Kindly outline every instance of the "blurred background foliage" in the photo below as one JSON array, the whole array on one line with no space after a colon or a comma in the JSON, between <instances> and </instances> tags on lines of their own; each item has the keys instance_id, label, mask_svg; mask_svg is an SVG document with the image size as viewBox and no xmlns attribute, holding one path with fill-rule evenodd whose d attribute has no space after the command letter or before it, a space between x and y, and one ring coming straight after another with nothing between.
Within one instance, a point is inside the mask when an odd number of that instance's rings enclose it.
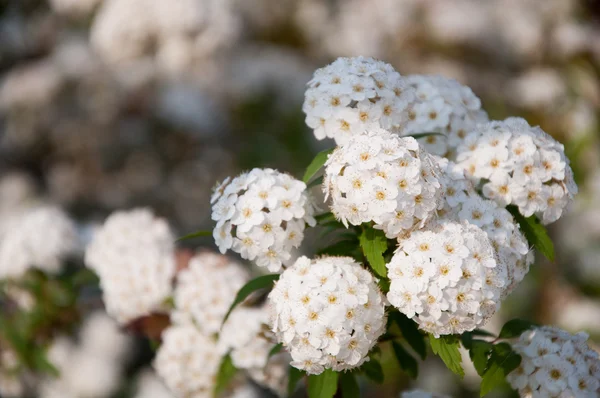
<instances>
[{"instance_id":1,"label":"blurred background foliage","mask_svg":"<svg viewBox=\"0 0 600 398\"><path fill-rule=\"evenodd\" d=\"M600 187L598 119L600 115L600 3L592 0L51 0L0 0L0 220L30 200L59 204L76 218L83 243L92 227L114 209L149 206L168 219L180 234L211 227L208 199L212 185L223 178L254 167L274 167L299 177L316 152L334 145L329 141L316 141L305 123L301 107L305 85L314 70L340 56L371 55L390 63L402 74L443 74L472 87L493 120L518 115L539 126L564 143L581 190L570 213L549 229L557 245L557 260L551 264L542 257L488 328L496 332L506 319L520 317L547 324L555 324L571 331L586 330L600 343ZM473 369L460 381L433 358L420 367L419 387L464 397L477 395L479 378ZM382 386L365 385L364 396L391 397L411 383L398 367L390 350L382 351L386 383ZM140 350L131 355L115 397L133 397L135 376L152 358L150 342L139 339ZM61 295L63 284L74 284L72 279L42 280L31 274L32 282L40 293L52 295L43 312L76 305L74 297ZM92 308L100 307L97 289L89 288L82 295ZM307 250L319 239L318 232L308 239ZM210 238L191 242L210 246Z\"/></svg>"}]
</instances>

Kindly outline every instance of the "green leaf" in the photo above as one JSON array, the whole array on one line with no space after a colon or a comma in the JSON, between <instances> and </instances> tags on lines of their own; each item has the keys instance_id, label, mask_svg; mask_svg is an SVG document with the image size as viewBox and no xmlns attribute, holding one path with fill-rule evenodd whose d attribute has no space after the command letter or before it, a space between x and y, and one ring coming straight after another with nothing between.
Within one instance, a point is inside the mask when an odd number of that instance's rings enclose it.
<instances>
[{"instance_id":1,"label":"green leaf","mask_svg":"<svg viewBox=\"0 0 600 398\"><path fill-rule=\"evenodd\" d=\"M340 383L342 395L342 398L360 398L360 389L355 377L353 373L349 372L345 372L340 374Z\"/></svg>"},{"instance_id":2,"label":"green leaf","mask_svg":"<svg viewBox=\"0 0 600 398\"><path fill-rule=\"evenodd\" d=\"M323 183L323 176L319 176L321 177L316 178L309 183L307 185L307 189L309 189L315 186L320 185Z\"/></svg>"},{"instance_id":3,"label":"green leaf","mask_svg":"<svg viewBox=\"0 0 600 398\"><path fill-rule=\"evenodd\" d=\"M439 356L450 370L461 377L464 377L464 371L461 364L462 359L459 350L459 340L454 336L442 336L436 339L433 335L429 335L430 344L434 353Z\"/></svg>"},{"instance_id":4,"label":"green leaf","mask_svg":"<svg viewBox=\"0 0 600 398\"><path fill-rule=\"evenodd\" d=\"M328 158L329 154L333 152L335 148L332 148L319 152L312 161L307 168L303 178L303 182L306 183L321 169L326 162Z\"/></svg>"},{"instance_id":5,"label":"green leaf","mask_svg":"<svg viewBox=\"0 0 600 398\"><path fill-rule=\"evenodd\" d=\"M416 353L420 356L422 360L425 360L427 352L425 340L425 336L418 328L417 324L413 321L405 316L405 315L398 312L394 312L389 316L393 316L393 319L400 329L406 341Z\"/></svg>"},{"instance_id":6,"label":"green leaf","mask_svg":"<svg viewBox=\"0 0 600 398\"><path fill-rule=\"evenodd\" d=\"M420 133L407 135L416 139L424 138L430 136L441 136L445 137L445 135L441 133L435 132L426 132L424 133Z\"/></svg>"},{"instance_id":7,"label":"green leaf","mask_svg":"<svg viewBox=\"0 0 600 398\"><path fill-rule=\"evenodd\" d=\"M288 392L288 396L292 395L296 389L297 384L302 378L305 374L305 372L290 365L289 369L289 373L288 386L287 390Z\"/></svg>"},{"instance_id":8,"label":"green leaf","mask_svg":"<svg viewBox=\"0 0 600 398\"><path fill-rule=\"evenodd\" d=\"M520 226L521 230L530 244L531 244L549 260L553 262L555 257L554 252L554 245L547 232L545 226L543 226L535 215L526 218L520 214L517 207L513 206L508 206L507 208L511 213Z\"/></svg>"},{"instance_id":9,"label":"green leaf","mask_svg":"<svg viewBox=\"0 0 600 398\"><path fill-rule=\"evenodd\" d=\"M321 255L343 256L347 256L360 247L359 242L355 239L353 240L342 240L322 249L318 250L316 254Z\"/></svg>"},{"instance_id":10,"label":"green leaf","mask_svg":"<svg viewBox=\"0 0 600 398\"><path fill-rule=\"evenodd\" d=\"M469 355L478 374L481 376L484 374L487 366L489 356L493 348L493 344L485 341L479 340L472 340L470 349L469 350Z\"/></svg>"},{"instance_id":11,"label":"green leaf","mask_svg":"<svg viewBox=\"0 0 600 398\"><path fill-rule=\"evenodd\" d=\"M41 349L37 349L32 351L33 359L33 366L35 370L39 372L48 374L54 377L59 377L60 373L58 369L47 359L47 355L45 351Z\"/></svg>"},{"instance_id":12,"label":"green leaf","mask_svg":"<svg viewBox=\"0 0 600 398\"><path fill-rule=\"evenodd\" d=\"M387 271L383 254L387 249L387 240L382 230L376 230L371 227L364 227L359 239L362 250L371 267L379 276L386 277Z\"/></svg>"},{"instance_id":13,"label":"green leaf","mask_svg":"<svg viewBox=\"0 0 600 398\"><path fill-rule=\"evenodd\" d=\"M276 345L269 351L268 356L267 358L271 358L273 356L277 354L282 350L284 344L280 343Z\"/></svg>"},{"instance_id":14,"label":"green leaf","mask_svg":"<svg viewBox=\"0 0 600 398\"><path fill-rule=\"evenodd\" d=\"M236 374L237 370L233 364L232 360L229 354L222 359L217 375L216 382L214 390L214 396L217 396L226 389Z\"/></svg>"},{"instance_id":15,"label":"green leaf","mask_svg":"<svg viewBox=\"0 0 600 398\"><path fill-rule=\"evenodd\" d=\"M499 338L505 339L517 337L521 335L525 331L537 326L536 324L526 320L518 319L514 319L505 323L500 332Z\"/></svg>"},{"instance_id":16,"label":"green leaf","mask_svg":"<svg viewBox=\"0 0 600 398\"><path fill-rule=\"evenodd\" d=\"M177 239L177 242L190 239L201 237L208 237L213 235L213 231L205 230L200 230L202 231L197 231L186 235Z\"/></svg>"},{"instance_id":17,"label":"green leaf","mask_svg":"<svg viewBox=\"0 0 600 398\"><path fill-rule=\"evenodd\" d=\"M87 268L81 268L75 272L71 278L71 283L74 287L78 288L82 287L86 285L99 285L99 277L91 269Z\"/></svg>"},{"instance_id":18,"label":"green leaf","mask_svg":"<svg viewBox=\"0 0 600 398\"><path fill-rule=\"evenodd\" d=\"M309 375L308 380L308 398L332 398L335 394L337 390L339 373L336 372L330 369L326 369L324 372L318 375Z\"/></svg>"},{"instance_id":19,"label":"green leaf","mask_svg":"<svg viewBox=\"0 0 600 398\"><path fill-rule=\"evenodd\" d=\"M334 214L330 212L326 212L326 213L319 214L315 216L314 217L318 224L322 225L328 222L333 222L333 221L337 222L337 220Z\"/></svg>"},{"instance_id":20,"label":"green leaf","mask_svg":"<svg viewBox=\"0 0 600 398\"><path fill-rule=\"evenodd\" d=\"M379 361L372 358L363 364L361 368L369 379L375 382L375 383L382 384L384 380L384 376L382 367Z\"/></svg>"},{"instance_id":21,"label":"green leaf","mask_svg":"<svg viewBox=\"0 0 600 398\"><path fill-rule=\"evenodd\" d=\"M223 325L228 318L230 314L237 305L246 299L249 295L258 290L267 288L272 287L273 283L279 279L280 275L278 274L269 274L267 275L260 276L250 281L239 290L236 296L234 301L231 305L223 320Z\"/></svg>"},{"instance_id":22,"label":"green leaf","mask_svg":"<svg viewBox=\"0 0 600 398\"><path fill-rule=\"evenodd\" d=\"M501 343L494 346L490 357L488 361L487 369L482 377L480 396L483 397L498 386L504 383L506 376L520 365L521 357L513 351L509 344L505 343Z\"/></svg>"},{"instance_id":23,"label":"green leaf","mask_svg":"<svg viewBox=\"0 0 600 398\"><path fill-rule=\"evenodd\" d=\"M393 349L400 366L411 378L416 379L418 375L418 365L416 360L397 342L393 341L392 344Z\"/></svg>"}]
</instances>

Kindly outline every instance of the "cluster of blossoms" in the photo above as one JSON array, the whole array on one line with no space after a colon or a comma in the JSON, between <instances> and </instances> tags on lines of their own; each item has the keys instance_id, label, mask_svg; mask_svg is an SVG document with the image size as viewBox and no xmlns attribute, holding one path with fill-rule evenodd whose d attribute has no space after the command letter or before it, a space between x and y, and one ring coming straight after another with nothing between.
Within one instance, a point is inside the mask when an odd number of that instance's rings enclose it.
<instances>
[{"instance_id":1,"label":"cluster of blossoms","mask_svg":"<svg viewBox=\"0 0 600 398\"><path fill-rule=\"evenodd\" d=\"M444 135L430 135L421 141L426 150L435 155L444 155L458 147L463 141L466 135L479 123L488 121L487 113L481 109L481 101L472 91L469 87L462 85L455 80L440 76L418 75L410 75L405 77L406 83L416 91L416 102L410 107L408 120L402 131L402 135L425 133L436 133Z\"/></svg>"},{"instance_id":2,"label":"cluster of blossoms","mask_svg":"<svg viewBox=\"0 0 600 398\"><path fill-rule=\"evenodd\" d=\"M356 57L352 58L339 58L331 64L316 71L308 85L303 106L307 125L312 128L317 139L333 138L339 146L346 143L355 135L379 127L391 130L398 129L407 119L407 107L414 99L414 92L391 65L371 58Z\"/></svg>"},{"instance_id":3,"label":"cluster of blossoms","mask_svg":"<svg viewBox=\"0 0 600 398\"><path fill-rule=\"evenodd\" d=\"M559 397L592 398L600 395L600 363L598 353L587 346L588 335L582 332L574 335L555 327L541 327L524 332L512 347L522 358L520 365L517 369L508 374L507 379L511 386L519 391L520 396L527 397Z\"/></svg>"},{"instance_id":4,"label":"cluster of blossoms","mask_svg":"<svg viewBox=\"0 0 600 398\"><path fill-rule=\"evenodd\" d=\"M437 158L438 165L442 171L440 181L442 186L443 200L438 211L438 216L447 219L459 222L465 220L477 226L487 233L488 237L498 256L499 261L506 265L508 274L508 284L505 288L504 295L508 295L523 279L534 259L533 252L529 250L527 241L510 212L493 201L482 197L474 188L473 183L465 177L463 169L454 163L444 158Z\"/></svg>"},{"instance_id":5,"label":"cluster of blossoms","mask_svg":"<svg viewBox=\"0 0 600 398\"><path fill-rule=\"evenodd\" d=\"M469 176L484 182L483 192L485 196L498 202L501 206L512 205L518 206L520 213L526 217L536 214L545 225L557 220L577 192L569 162L565 155L563 146L538 127L532 127L522 118L509 118L503 121L495 121L479 126L465 137L463 144L457 148L456 160L467 172Z\"/></svg>"},{"instance_id":6,"label":"cluster of blossoms","mask_svg":"<svg viewBox=\"0 0 600 398\"><path fill-rule=\"evenodd\" d=\"M306 190L306 184L284 173L271 169L257 169L238 176L232 180L226 179L216 190L211 200L213 204L212 219L217 222L213 235L216 243L223 254L230 248L244 258L255 262L258 266L265 267L272 272L277 272L292 259L292 250L300 246L303 239L305 223L314 226L316 222L313 217L314 209Z\"/></svg>"},{"instance_id":7,"label":"cluster of blossoms","mask_svg":"<svg viewBox=\"0 0 600 398\"><path fill-rule=\"evenodd\" d=\"M223 352L229 352L235 368L244 370L257 383L277 392L279 396L285 396L288 382L288 368L290 361L289 353L281 352L269 358L269 354L275 343L275 339L268 327L269 316L268 309L264 306L257 308L241 307L232 312L231 316L227 319L219 336L219 346Z\"/></svg>"},{"instance_id":8,"label":"cluster of blossoms","mask_svg":"<svg viewBox=\"0 0 600 398\"><path fill-rule=\"evenodd\" d=\"M194 323L206 336L218 333L224 317L233 301L237 292L249 279L249 275L241 265L223 256L209 252L198 252L189 262L188 267L177 274L177 284L174 293L174 309L171 313L171 319L175 324Z\"/></svg>"},{"instance_id":9,"label":"cluster of blossoms","mask_svg":"<svg viewBox=\"0 0 600 398\"><path fill-rule=\"evenodd\" d=\"M408 238L400 241L399 250L395 253L387 267L391 285L387 296L390 303L396 307L409 318L413 318L422 329L437 336L448 334L458 334L472 330L485 322L495 313L507 282L506 266L497 260L494 250L486 233L476 226L467 222L460 223L442 220L431 224L425 229L413 232Z\"/></svg>"},{"instance_id":10,"label":"cluster of blossoms","mask_svg":"<svg viewBox=\"0 0 600 398\"><path fill-rule=\"evenodd\" d=\"M423 150L413 137L401 138L381 129L375 129L355 136L345 145L337 148L329 157L326 164L323 188L327 199L330 195L332 201L331 208L333 214L345 224L359 225L366 222L375 222L375 228L382 229L388 238L392 239L416 225L422 225L433 216L440 202L440 193L439 170L433 157Z\"/></svg>"},{"instance_id":11,"label":"cluster of blossoms","mask_svg":"<svg viewBox=\"0 0 600 398\"><path fill-rule=\"evenodd\" d=\"M271 326L278 339L290 352L292 359L291 365L310 374L319 374L328 368L337 371L355 368L367 360L367 355L385 329L384 298L370 273L349 257L323 257L312 261L305 257L300 257L295 264L284 271L268 298L271 314Z\"/></svg>"},{"instance_id":12,"label":"cluster of blossoms","mask_svg":"<svg viewBox=\"0 0 600 398\"><path fill-rule=\"evenodd\" d=\"M114 212L106 221L104 225L95 233L92 241L86 249L85 264L99 275L107 312L120 323L125 323L160 309L167 297L171 294L172 282L175 272L174 237L166 221L155 217L149 209L136 209L135 210Z\"/></svg>"},{"instance_id":13,"label":"cluster of blossoms","mask_svg":"<svg viewBox=\"0 0 600 398\"><path fill-rule=\"evenodd\" d=\"M19 278L32 266L45 272L56 273L60 271L63 265L63 260L75 251L78 245L78 239L75 225L69 217L60 209L52 206L43 206L25 210L23 213L7 219L0 232L0 279L7 278Z\"/></svg>"}]
</instances>

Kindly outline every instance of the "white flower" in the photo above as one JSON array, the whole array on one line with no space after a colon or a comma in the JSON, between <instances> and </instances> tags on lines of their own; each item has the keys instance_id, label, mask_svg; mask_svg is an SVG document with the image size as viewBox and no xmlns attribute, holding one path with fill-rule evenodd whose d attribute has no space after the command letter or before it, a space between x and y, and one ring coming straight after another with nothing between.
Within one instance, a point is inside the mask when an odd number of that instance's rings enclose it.
<instances>
[{"instance_id":1,"label":"white flower","mask_svg":"<svg viewBox=\"0 0 600 398\"><path fill-rule=\"evenodd\" d=\"M135 398L175 398L175 397L153 371L149 370L145 370L137 377Z\"/></svg>"},{"instance_id":2,"label":"white flower","mask_svg":"<svg viewBox=\"0 0 600 398\"><path fill-rule=\"evenodd\" d=\"M349 257L323 257L312 261L305 257L300 257L293 266L284 271L267 300L271 314L270 325L277 338L289 351L292 357L292 366L304 370L310 374L318 374L327 368L339 371L358 367L367 359L367 355L385 329L384 299L371 274Z\"/></svg>"},{"instance_id":3,"label":"white flower","mask_svg":"<svg viewBox=\"0 0 600 398\"><path fill-rule=\"evenodd\" d=\"M600 360L597 352L589 348L586 342L588 337L584 332L572 335L556 327L544 326L523 332L517 342L513 344L513 348L522 358L520 366L507 375L507 380L513 388L517 389L521 395L528 394L535 396L547 396L585 398L597 397L600 393Z\"/></svg>"},{"instance_id":4,"label":"white flower","mask_svg":"<svg viewBox=\"0 0 600 398\"><path fill-rule=\"evenodd\" d=\"M170 326L162 334L162 343L158 351L153 365L157 373L173 393L178 397L212 397L217 373L224 353L219 350L215 340L204 335L192 324Z\"/></svg>"},{"instance_id":5,"label":"white flower","mask_svg":"<svg viewBox=\"0 0 600 398\"><path fill-rule=\"evenodd\" d=\"M410 75L405 77L406 83L416 91L416 101L410 105L408 118L400 131L402 135L428 133L435 133L439 135L430 135L420 140L421 145L432 154L443 155L453 151L461 144L468 133L479 123L488 121L487 114L481 108L481 102L469 87L462 85L455 80L433 75Z\"/></svg>"},{"instance_id":6,"label":"white flower","mask_svg":"<svg viewBox=\"0 0 600 398\"><path fill-rule=\"evenodd\" d=\"M307 125L312 128L317 139L333 138L339 146L344 144L355 135L374 128L397 129L407 117L406 112L409 102L414 101L414 90L408 87L401 75L390 65L372 58L354 57L352 58L339 58L331 64L315 71L306 91L303 110L306 114Z\"/></svg>"},{"instance_id":7,"label":"white flower","mask_svg":"<svg viewBox=\"0 0 600 398\"><path fill-rule=\"evenodd\" d=\"M107 312L122 324L161 309L164 300L171 294L172 282L175 272L174 247L174 237L165 220L155 217L149 209L136 209L129 211L118 211L109 216L102 227L96 232L85 253L85 264L99 275Z\"/></svg>"},{"instance_id":8,"label":"white flower","mask_svg":"<svg viewBox=\"0 0 600 398\"><path fill-rule=\"evenodd\" d=\"M506 267L497 260L496 254L486 233L478 227L465 221L461 223L447 220L431 221L425 228L411 233L410 237L399 241L399 247L387 267L391 284L387 297L389 302L408 317L414 319L422 329L437 336L444 334L459 334L483 325L499 306L506 278Z\"/></svg>"},{"instance_id":9,"label":"white flower","mask_svg":"<svg viewBox=\"0 0 600 398\"><path fill-rule=\"evenodd\" d=\"M34 267L49 273L57 273L62 269L65 258L74 252L78 245L78 240L75 225L65 213L58 208L50 206L43 206L25 210L6 221L7 224L3 227L5 232L0 237L0 278L19 278L30 268Z\"/></svg>"},{"instance_id":10,"label":"white flower","mask_svg":"<svg viewBox=\"0 0 600 398\"><path fill-rule=\"evenodd\" d=\"M440 201L440 184L438 180L439 171L431 155L422 150L413 137L401 138L381 129L375 129L355 136L345 145L337 148L329 157L325 165L325 175L323 187L326 197L330 196L332 200L331 209L335 216L345 224L359 225L364 222L375 221L375 228L382 229L388 238L394 239L403 231L411 228L417 224L421 225L433 215Z\"/></svg>"},{"instance_id":11,"label":"white flower","mask_svg":"<svg viewBox=\"0 0 600 398\"><path fill-rule=\"evenodd\" d=\"M503 206L512 204L518 207L521 214L527 217L536 214L545 225L558 220L577 192L569 162L565 155L563 146L538 127L532 127L522 118L509 118L503 121L496 121L480 125L469 134L457 149L456 159L471 177L484 182L483 194Z\"/></svg>"},{"instance_id":12,"label":"white flower","mask_svg":"<svg viewBox=\"0 0 600 398\"><path fill-rule=\"evenodd\" d=\"M249 279L249 275L241 265L225 256L208 252L198 252L189 262L188 267L177 274L177 282L174 294L174 309L171 313L171 320L177 324L194 323L204 335L212 335L219 332L224 318L238 291Z\"/></svg>"},{"instance_id":13,"label":"white flower","mask_svg":"<svg viewBox=\"0 0 600 398\"><path fill-rule=\"evenodd\" d=\"M305 224L315 226L314 209L304 183L288 175L272 169L257 169L242 174L227 183L222 183L216 190L213 196L212 219L217 222L213 234L216 243L223 255L229 248L240 254L242 258L254 261L259 266L268 268L272 272L277 272L290 261L292 250L299 247L302 241Z\"/></svg>"}]
</instances>

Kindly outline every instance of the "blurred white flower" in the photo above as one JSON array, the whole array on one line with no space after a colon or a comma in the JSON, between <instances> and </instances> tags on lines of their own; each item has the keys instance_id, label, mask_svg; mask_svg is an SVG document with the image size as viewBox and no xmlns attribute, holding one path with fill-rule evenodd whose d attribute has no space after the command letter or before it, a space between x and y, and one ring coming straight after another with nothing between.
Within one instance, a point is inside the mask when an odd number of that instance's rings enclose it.
<instances>
[{"instance_id":1,"label":"blurred white flower","mask_svg":"<svg viewBox=\"0 0 600 398\"><path fill-rule=\"evenodd\" d=\"M154 371L148 369L143 371L138 378L136 385L136 391L135 398L177 398L169 390L159 378Z\"/></svg>"}]
</instances>

